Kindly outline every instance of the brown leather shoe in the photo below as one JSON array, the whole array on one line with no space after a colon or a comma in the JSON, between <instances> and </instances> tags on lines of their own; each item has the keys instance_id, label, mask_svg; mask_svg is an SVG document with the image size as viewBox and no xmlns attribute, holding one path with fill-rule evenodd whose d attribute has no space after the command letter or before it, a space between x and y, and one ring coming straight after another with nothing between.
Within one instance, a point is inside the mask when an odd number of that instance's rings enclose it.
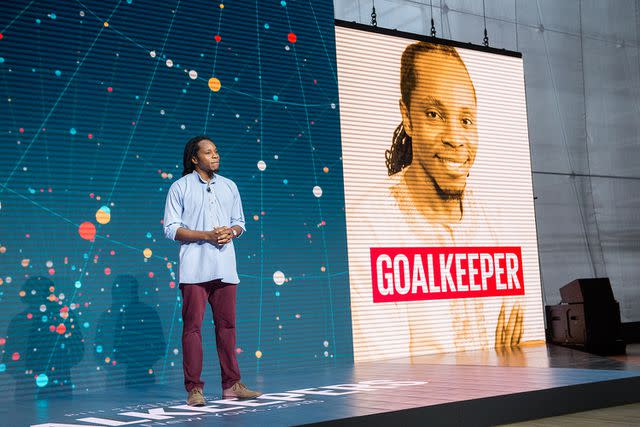
<instances>
[{"instance_id":1,"label":"brown leather shoe","mask_svg":"<svg viewBox=\"0 0 640 427\"><path fill-rule=\"evenodd\" d=\"M204 406L205 404L205 400L204 398L202 389L195 387L189 392L187 400L187 404L190 406Z\"/></svg>"},{"instance_id":2,"label":"brown leather shoe","mask_svg":"<svg viewBox=\"0 0 640 427\"><path fill-rule=\"evenodd\" d=\"M231 398L250 399L255 398L263 394L259 391L255 391L248 389L242 382L237 382L232 387L223 390L223 398Z\"/></svg>"}]
</instances>

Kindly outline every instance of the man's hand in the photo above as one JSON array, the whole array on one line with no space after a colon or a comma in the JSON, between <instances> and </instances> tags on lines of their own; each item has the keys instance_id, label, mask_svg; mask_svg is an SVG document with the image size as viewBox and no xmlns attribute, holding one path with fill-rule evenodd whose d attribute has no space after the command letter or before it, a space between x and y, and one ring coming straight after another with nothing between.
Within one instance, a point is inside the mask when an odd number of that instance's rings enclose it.
<instances>
[{"instance_id":1,"label":"man's hand","mask_svg":"<svg viewBox=\"0 0 640 427\"><path fill-rule=\"evenodd\" d=\"M518 304L514 304L511 309L508 321L505 324L506 316L506 304L503 303L500 311L496 328L495 341L495 348L506 347L514 347L519 345L523 334L523 311L522 306Z\"/></svg>"},{"instance_id":2,"label":"man's hand","mask_svg":"<svg viewBox=\"0 0 640 427\"><path fill-rule=\"evenodd\" d=\"M225 226L215 228L211 231L207 232L208 236L207 241L215 245L223 245L230 242L233 237L233 234L230 228Z\"/></svg>"}]
</instances>

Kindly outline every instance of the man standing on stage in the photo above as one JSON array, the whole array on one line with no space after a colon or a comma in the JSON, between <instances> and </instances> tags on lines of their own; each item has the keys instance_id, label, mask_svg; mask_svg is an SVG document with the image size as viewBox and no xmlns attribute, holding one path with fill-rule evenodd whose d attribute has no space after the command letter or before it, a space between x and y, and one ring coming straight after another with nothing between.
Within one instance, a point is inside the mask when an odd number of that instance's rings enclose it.
<instances>
[{"instance_id":1,"label":"man standing on stage","mask_svg":"<svg viewBox=\"0 0 640 427\"><path fill-rule=\"evenodd\" d=\"M245 223L241 200L236 183L218 174L220 158L216 145L206 136L198 136L189 140L184 148L182 178L173 183L167 195L164 219L164 232L166 237L180 242L180 266L179 277L183 303L182 311L183 327L182 337L184 381L188 394L187 403L192 406L203 406L205 402L203 391L204 382L200 378L203 358L201 329L207 301L212 308L215 327L216 344L221 370L223 398L253 398L262 394L248 388L240 382L240 373L236 356L236 293L238 278L233 240L245 232Z\"/></svg>"}]
</instances>

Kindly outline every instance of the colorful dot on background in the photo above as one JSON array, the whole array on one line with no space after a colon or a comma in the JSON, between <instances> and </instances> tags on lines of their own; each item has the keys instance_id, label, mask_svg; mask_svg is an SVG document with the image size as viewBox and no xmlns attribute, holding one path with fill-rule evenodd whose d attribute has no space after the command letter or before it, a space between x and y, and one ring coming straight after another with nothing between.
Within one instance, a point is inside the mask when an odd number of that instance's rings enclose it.
<instances>
[{"instance_id":1,"label":"colorful dot on background","mask_svg":"<svg viewBox=\"0 0 640 427\"><path fill-rule=\"evenodd\" d=\"M112 91L113 93L113 88L112 87L108 87L107 90L107 91L111 93Z\"/></svg>"},{"instance_id":2,"label":"colorful dot on background","mask_svg":"<svg viewBox=\"0 0 640 427\"><path fill-rule=\"evenodd\" d=\"M296 43L297 39L297 37L295 33L292 32L288 34L287 38L290 43Z\"/></svg>"},{"instance_id":3,"label":"colorful dot on background","mask_svg":"<svg viewBox=\"0 0 640 427\"><path fill-rule=\"evenodd\" d=\"M91 241L95 239L96 231L95 225L93 223L89 222L83 222L79 227L78 231L80 236L84 239L87 240Z\"/></svg>"},{"instance_id":4,"label":"colorful dot on background","mask_svg":"<svg viewBox=\"0 0 640 427\"><path fill-rule=\"evenodd\" d=\"M220 3L219 6L220 9L224 9L224 7L225 7L223 3Z\"/></svg>"},{"instance_id":5,"label":"colorful dot on background","mask_svg":"<svg viewBox=\"0 0 640 427\"><path fill-rule=\"evenodd\" d=\"M0 40L2 40L4 36L2 35L4 34L0 33Z\"/></svg>"},{"instance_id":6,"label":"colorful dot on background","mask_svg":"<svg viewBox=\"0 0 640 427\"><path fill-rule=\"evenodd\" d=\"M111 273L111 269L108 267L104 269L104 274L106 275L110 275Z\"/></svg>"},{"instance_id":7,"label":"colorful dot on background","mask_svg":"<svg viewBox=\"0 0 640 427\"><path fill-rule=\"evenodd\" d=\"M216 34L214 38L215 41L219 43L221 40L222 39L220 35L218 34Z\"/></svg>"},{"instance_id":8,"label":"colorful dot on background","mask_svg":"<svg viewBox=\"0 0 640 427\"><path fill-rule=\"evenodd\" d=\"M60 323L56 328L56 332L61 335L65 333L66 331L66 326L62 323Z\"/></svg>"},{"instance_id":9,"label":"colorful dot on background","mask_svg":"<svg viewBox=\"0 0 640 427\"><path fill-rule=\"evenodd\" d=\"M286 7L286 3L287 5L286 1L282 0L280 3L282 7Z\"/></svg>"},{"instance_id":10,"label":"colorful dot on background","mask_svg":"<svg viewBox=\"0 0 640 427\"><path fill-rule=\"evenodd\" d=\"M275 284L279 286L285 283L285 276L283 272L281 271L275 271L273 275L273 280Z\"/></svg>"},{"instance_id":11,"label":"colorful dot on background","mask_svg":"<svg viewBox=\"0 0 640 427\"><path fill-rule=\"evenodd\" d=\"M12 360L15 361L19 360L20 358L20 354L18 352L14 352L12 355Z\"/></svg>"},{"instance_id":12,"label":"colorful dot on background","mask_svg":"<svg viewBox=\"0 0 640 427\"><path fill-rule=\"evenodd\" d=\"M111 218L111 212L109 207L107 206L102 206L97 210L95 215L96 219L97 222L104 225L105 224L109 223Z\"/></svg>"},{"instance_id":13,"label":"colorful dot on background","mask_svg":"<svg viewBox=\"0 0 640 427\"><path fill-rule=\"evenodd\" d=\"M77 288L81 288L82 287L82 283L80 281L76 281L74 285L76 289Z\"/></svg>"},{"instance_id":14,"label":"colorful dot on background","mask_svg":"<svg viewBox=\"0 0 640 427\"><path fill-rule=\"evenodd\" d=\"M255 353L256 358L261 358L263 354L262 353L260 350L257 350Z\"/></svg>"},{"instance_id":15,"label":"colorful dot on background","mask_svg":"<svg viewBox=\"0 0 640 427\"><path fill-rule=\"evenodd\" d=\"M322 271L320 272L326 272L326 268L325 266L321 266L320 270Z\"/></svg>"},{"instance_id":16,"label":"colorful dot on background","mask_svg":"<svg viewBox=\"0 0 640 427\"><path fill-rule=\"evenodd\" d=\"M77 130L76 129L72 127L73 128L70 128L69 132L71 135L75 135L77 134Z\"/></svg>"},{"instance_id":17,"label":"colorful dot on background","mask_svg":"<svg viewBox=\"0 0 640 427\"><path fill-rule=\"evenodd\" d=\"M323 169L324 174L325 173L328 173L329 172L329 168L325 166Z\"/></svg>"},{"instance_id":18,"label":"colorful dot on background","mask_svg":"<svg viewBox=\"0 0 640 427\"><path fill-rule=\"evenodd\" d=\"M221 89L221 84L220 80L214 77L211 77L208 82L208 86L212 91L217 92Z\"/></svg>"},{"instance_id":19,"label":"colorful dot on background","mask_svg":"<svg viewBox=\"0 0 640 427\"><path fill-rule=\"evenodd\" d=\"M62 73L60 70L55 70L54 73L57 77L60 77Z\"/></svg>"},{"instance_id":20,"label":"colorful dot on background","mask_svg":"<svg viewBox=\"0 0 640 427\"><path fill-rule=\"evenodd\" d=\"M1 365L0 363L0 373L3 372L7 371L6 370L6 366L3 362Z\"/></svg>"},{"instance_id":21,"label":"colorful dot on background","mask_svg":"<svg viewBox=\"0 0 640 427\"><path fill-rule=\"evenodd\" d=\"M44 387L48 384L49 380L47 375L43 373L43 374L38 375L36 378L36 385L39 387Z\"/></svg>"},{"instance_id":22,"label":"colorful dot on background","mask_svg":"<svg viewBox=\"0 0 640 427\"><path fill-rule=\"evenodd\" d=\"M6 343L6 339L4 338L0 338L0 346L5 345Z\"/></svg>"},{"instance_id":23,"label":"colorful dot on background","mask_svg":"<svg viewBox=\"0 0 640 427\"><path fill-rule=\"evenodd\" d=\"M323 192L321 187L319 186L314 186L312 191L314 195L314 196L318 198L322 196Z\"/></svg>"}]
</instances>

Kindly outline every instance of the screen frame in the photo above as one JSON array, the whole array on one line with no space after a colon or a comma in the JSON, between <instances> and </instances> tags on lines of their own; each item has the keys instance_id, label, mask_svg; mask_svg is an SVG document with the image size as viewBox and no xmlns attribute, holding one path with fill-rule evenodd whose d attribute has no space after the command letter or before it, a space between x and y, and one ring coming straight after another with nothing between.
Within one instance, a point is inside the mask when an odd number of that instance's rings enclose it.
<instances>
[{"instance_id":1,"label":"screen frame","mask_svg":"<svg viewBox=\"0 0 640 427\"><path fill-rule=\"evenodd\" d=\"M425 41L438 44L446 45L454 47L468 49L511 57L522 58L523 56L521 52L511 51L506 49L502 49L462 42L419 34L401 31L396 29L391 29L374 26L341 20L336 18L334 22L336 26L354 29L358 30L404 38L413 39L417 41Z\"/></svg>"}]
</instances>

